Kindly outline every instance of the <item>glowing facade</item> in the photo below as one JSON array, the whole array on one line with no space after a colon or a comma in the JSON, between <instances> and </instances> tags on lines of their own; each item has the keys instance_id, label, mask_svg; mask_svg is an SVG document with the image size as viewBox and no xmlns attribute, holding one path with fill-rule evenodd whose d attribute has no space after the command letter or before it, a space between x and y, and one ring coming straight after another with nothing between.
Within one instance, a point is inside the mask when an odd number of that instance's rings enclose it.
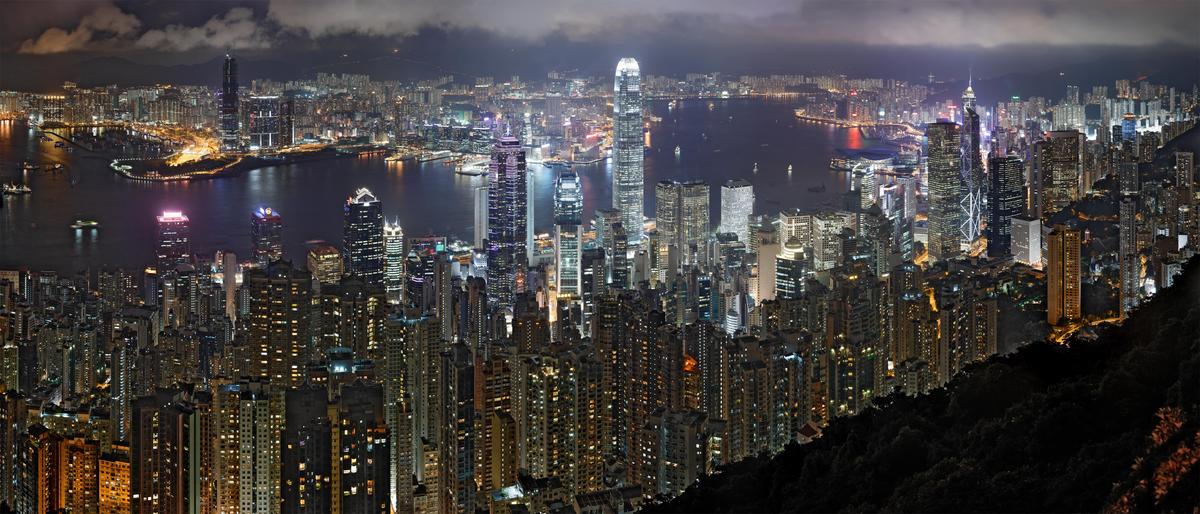
<instances>
[{"instance_id":1,"label":"glowing facade","mask_svg":"<svg viewBox=\"0 0 1200 514\"><path fill-rule=\"evenodd\" d=\"M370 285L383 285L385 262L384 235L384 223L381 203L367 188L360 188L346 202L344 212L344 240L345 268L347 273L357 275Z\"/></svg>"},{"instance_id":2,"label":"glowing facade","mask_svg":"<svg viewBox=\"0 0 1200 514\"><path fill-rule=\"evenodd\" d=\"M643 221L644 199L644 152L641 82L640 71L637 61L632 58L622 58L617 65L614 85L613 146L612 150L613 162L612 186L613 208L620 211L621 221L627 232L635 234L629 239L639 241Z\"/></svg>"}]
</instances>

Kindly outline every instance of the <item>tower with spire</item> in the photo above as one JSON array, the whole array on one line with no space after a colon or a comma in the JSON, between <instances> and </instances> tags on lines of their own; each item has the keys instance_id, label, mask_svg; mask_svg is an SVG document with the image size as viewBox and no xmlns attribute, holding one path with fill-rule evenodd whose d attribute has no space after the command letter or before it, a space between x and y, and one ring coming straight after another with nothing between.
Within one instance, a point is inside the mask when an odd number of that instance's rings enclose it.
<instances>
[{"instance_id":1,"label":"tower with spire","mask_svg":"<svg viewBox=\"0 0 1200 514\"><path fill-rule=\"evenodd\" d=\"M962 219L961 234L964 243L969 244L980 235L980 222L984 216L986 194L984 190L986 182L981 153L980 118L976 110L976 97L973 88L973 73L969 71L968 85L962 95L962 129L960 133L960 146L962 154L962 169L961 173L963 188L961 207L964 215Z\"/></svg>"}]
</instances>

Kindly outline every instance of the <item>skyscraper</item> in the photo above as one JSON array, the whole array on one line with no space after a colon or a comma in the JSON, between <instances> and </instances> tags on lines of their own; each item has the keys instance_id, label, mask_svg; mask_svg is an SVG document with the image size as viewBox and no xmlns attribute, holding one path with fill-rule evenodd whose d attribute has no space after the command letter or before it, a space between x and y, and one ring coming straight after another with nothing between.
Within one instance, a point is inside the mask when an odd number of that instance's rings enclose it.
<instances>
[{"instance_id":1,"label":"skyscraper","mask_svg":"<svg viewBox=\"0 0 1200 514\"><path fill-rule=\"evenodd\" d=\"M980 119L976 111L975 95L970 82L963 94L963 122L960 139L961 155L961 175L965 189L960 205L963 212L962 224L960 228L961 237L968 244L980 235L980 222L983 215L985 178L981 152Z\"/></svg>"},{"instance_id":2,"label":"skyscraper","mask_svg":"<svg viewBox=\"0 0 1200 514\"><path fill-rule=\"evenodd\" d=\"M319 243L309 249L307 257L307 266L310 273L323 285L337 284L342 278L344 271L344 261L343 257L336 247L327 243Z\"/></svg>"},{"instance_id":3,"label":"skyscraper","mask_svg":"<svg viewBox=\"0 0 1200 514\"><path fill-rule=\"evenodd\" d=\"M346 202L344 210L344 239L345 269L347 273L357 275L370 285L382 286L384 282L385 255L384 242L384 224L381 202L366 188L359 188Z\"/></svg>"},{"instance_id":4,"label":"skyscraper","mask_svg":"<svg viewBox=\"0 0 1200 514\"><path fill-rule=\"evenodd\" d=\"M622 58L617 65L614 86L613 145L612 152L614 168L612 189L613 207L621 212L621 221L632 241L640 241L643 223L644 203L644 172L643 167L644 151L641 84L638 62L632 58Z\"/></svg>"},{"instance_id":5,"label":"skyscraper","mask_svg":"<svg viewBox=\"0 0 1200 514\"><path fill-rule=\"evenodd\" d=\"M236 59L232 56L227 54L224 61L222 86L220 94L219 123L222 150L235 150L240 147L239 121L238 68Z\"/></svg>"},{"instance_id":6,"label":"skyscraper","mask_svg":"<svg viewBox=\"0 0 1200 514\"><path fill-rule=\"evenodd\" d=\"M927 248L929 256L932 260L944 260L956 257L961 251L961 230L963 214L962 205L965 190L961 174L961 163L962 159L958 124L947 121L940 121L928 125L926 130L927 146L927 175L929 195Z\"/></svg>"},{"instance_id":7,"label":"skyscraper","mask_svg":"<svg viewBox=\"0 0 1200 514\"><path fill-rule=\"evenodd\" d=\"M403 239L403 228L397 223L385 223L384 229L385 263L385 289L388 301L393 304L400 303L404 284L404 273L405 259Z\"/></svg>"},{"instance_id":8,"label":"skyscraper","mask_svg":"<svg viewBox=\"0 0 1200 514\"><path fill-rule=\"evenodd\" d=\"M513 297L519 286L518 279L526 271L527 217L527 179L525 153L517 139L513 137L502 137L494 144L489 167L488 204L488 235L486 243L488 257L487 286L490 301L496 306L512 307Z\"/></svg>"},{"instance_id":9,"label":"skyscraper","mask_svg":"<svg viewBox=\"0 0 1200 514\"><path fill-rule=\"evenodd\" d=\"M1120 313L1122 318L1137 306L1139 298L1139 289L1141 270L1141 265L1137 241L1137 218L1138 204L1136 196L1125 196L1120 199L1118 221L1119 225L1118 256L1120 283Z\"/></svg>"},{"instance_id":10,"label":"skyscraper","mask_svg":"<svg viewBox=\"0 0 1200 514\"><path fill-rule=\"evenodd\" d=\"M557 291L560 296L579 296L581 287L580 262L582 247L582 189L578 176L575 171L568 169L559 173L555 191L554 215L555 219L555 264L557 276Z\"/></svg>"},{"instance_id":11,"label":"skyscraper","mask_svg":"<svg viewBox=\"0 0 1200 514\"><path fill-rule=\"evenodd\" d=\"M190 219L180 211L164 211L157 219L158 244L157 249L157 266L160 272L172 270L179 264L190 264L193 259L190 242Z\"/></svg>"},{"instance_id":12,"label":"skyscraper","mask_svg":"<svg viewBox=\"0 0 1200 514\"><path fill-rule=\"evenodd\" d=\"M280 100L278 96L252 96L247 103L249 146L251 150L271 148L281 146L281 132L282 126L280 108Z\"/></svg>"},{"instance_id":13,"label":"skyscraper","mask_svg":"<svg viewBox=\"0 0 1200 514\"><path fill-rule=\"evenodd\" d=\"M748 181L740 179L728 180L722 187L720 200L721 206L721 216L718 232L737 234L738 240L749 245L749 219L753 214L754 203L755 199L753 187Z\"/></svg>"},{"instance_id":14,"label":"skyscraper","mask_svg":"<svg viewBox=\"0 0 1200 514\"><path fill-rule=\"evenodd\" d=\"M488 236L488 187L485 185L474 187L473 194L474 218L474 248L480 249L485 248L484 243Z\"/></svg>"},{"instance_id":15,"label":"skyscraper","mask_svg":"<svg viewBox=\"0 0 1200 514\"><path fill-rule=\"evenodd\" d=\"M1012 217L1022 215L1024 208L1024 183L1023 176L1024 164L1018 156L1009 156L989 158L989 177L991 182L989 192L987 234L987 245L988 255L993 258L1006 258L1012 255Z\"/></svg>"},{"instance_id":16,"label":"skyscraper","mask_svg":"<svg viewBox=\"0 0 1200 514\"><path fill-rule=\"evenodd\" d=\"M684 263L695 263L703 253L709 230L709 187L704 181L661 181L656 186L656 228L660 236L676 248Z\"/></svg>"},{"instance_id":17,"label":"skyscraper","mask_svg":"<svg viewBox=\"0 0 1200 514\"><path fill-rule=\"evenodd\" d=\"M251 221L252 255L255 261L260 267L265 267L271 262L283 257L282 234L282 218L278 212L269 207L261 207L252 212Z\"/></svg>"},{"instance_id":18,"label":"skyscraper","mask_svg":"<svg viewBox=\"0 0 1200 514\"><path fill-rule=\"evenodd\" d=\"M243 283L249 294L248 337L247 341L250 351L246 368L252 377L268 377L272 384L293 387L304 382L311 343L310 316L312 305L312 275L308 272L293 268L290 262L281 260L270 263L267 268L254 270L246 273Z\"/></svg>"},{"instance_id":19,"label":"skyscraper","mask_svg":"<svg viewBox=\"0 0 1200 514\"><path fill-rule=\"evenodd\" d=\"M1052 326L1079 320L1081 316L1081 270L1080 251L1081 233L1064 225L1056 225L1048 236L1047 246L1049 255L1047 273L1047 320Z\"/></svg>"},{"instance_id":20,"label":"skyscraper","mask_svg":"<svg viewBox=\"0 0 1200 514\"><path fill-rule=\"evenodd\" d=\"M1039 173L1042 183L1042 216L1048 216L1063 209L1069 204L1079 198L1081 188L1083 139L1081 134L1075 130L1049 131L1046 139L1040 143L1037 156Z\"/></svg>"}]
</instances>

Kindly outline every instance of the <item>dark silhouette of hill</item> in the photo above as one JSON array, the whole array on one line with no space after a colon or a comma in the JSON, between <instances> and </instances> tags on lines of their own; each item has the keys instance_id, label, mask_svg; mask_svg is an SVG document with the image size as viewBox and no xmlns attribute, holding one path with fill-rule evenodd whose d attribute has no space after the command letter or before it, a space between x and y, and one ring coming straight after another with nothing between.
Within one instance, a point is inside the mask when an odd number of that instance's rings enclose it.
<instances>
[{"instance_id":1,"label":"dark silhouette of hill","mask_svg":"<svg viewBox=\"0 0 1200 514\"><path fill-rule=\"evenodd\" d=\"M703 479L678 498L652 508L652 512L852 512L864 511L1117 512L1196 512L1200 505L1200 259L1194 259L1174 285L1137 310L1123 326L1102 329L1096 341L1073 340L1068 347L1039 342L972 367L942 390L920 398L893 396L882 400L877 408L831 424L819 440L803 446L793 445L773 458L760 457L733 464L717 475Z\"/></svg>"}]
</instances>

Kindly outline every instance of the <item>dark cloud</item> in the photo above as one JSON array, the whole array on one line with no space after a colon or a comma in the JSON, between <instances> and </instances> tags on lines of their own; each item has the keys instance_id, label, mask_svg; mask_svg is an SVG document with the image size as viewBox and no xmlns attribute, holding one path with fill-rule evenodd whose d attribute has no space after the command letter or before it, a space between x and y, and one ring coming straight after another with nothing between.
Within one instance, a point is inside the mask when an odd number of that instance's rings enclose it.
<instances>
[{"instance_id":1,"label":"dark cloud","mask_svg":"<svg viewBox=\"0 0 1200 514\"><path fill-rule=\"evenodd\" d=\"M7 19L29 17L29 24L40 26L52 19L59 23L15 42L18 51L41 54L80 51L120 51L126 49L178 52L201 48L226 49L262 49L281 39L315 40L350 35L398 40L410 37L424 29L479 30L514 40L539 41L553 35L573 41L597 41L671 33L736 39L742 42L785 43L842 43L871 45L996 47L1012 44L1142 46L1164 43L1200 47L1195 21L1200 18L1200 3L1195 0L751 0L408 0L262 0L246 2L47 2L65 6L76 16L69 21L40 14L46 3L16 3L8 9Z\"/></svg>"}]
</instances>

